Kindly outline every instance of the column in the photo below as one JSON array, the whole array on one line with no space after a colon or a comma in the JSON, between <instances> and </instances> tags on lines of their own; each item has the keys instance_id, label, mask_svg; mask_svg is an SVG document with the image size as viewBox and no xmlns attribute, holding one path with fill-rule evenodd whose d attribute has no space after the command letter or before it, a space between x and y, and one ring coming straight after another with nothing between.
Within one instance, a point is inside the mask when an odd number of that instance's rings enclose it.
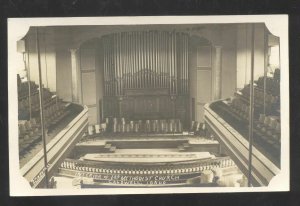
<instances>
[{"instance_id":1,"label":"column","mask_svg":"<svg viewBox=\"0 0 300 206\"><path fill-rule=\"evenodd\" d=\"M81 87L80 68L78 62L78 49L70 49L71 55L71 66L72 84L72 101L74 102L81 103Z\"/></svg>"},{"instance_id":2,"label":"column","mask_svg":"<svg viewBox=\"0 0 300 206\"><path fill-rule=\"evenodd\" d=\"M214 89L214 99L221 99L222 83L222 71L221 67L222 55L222 47L220 46L215 46L215 63L214 74L215 78Z\"/></svg>"}]
</instances>

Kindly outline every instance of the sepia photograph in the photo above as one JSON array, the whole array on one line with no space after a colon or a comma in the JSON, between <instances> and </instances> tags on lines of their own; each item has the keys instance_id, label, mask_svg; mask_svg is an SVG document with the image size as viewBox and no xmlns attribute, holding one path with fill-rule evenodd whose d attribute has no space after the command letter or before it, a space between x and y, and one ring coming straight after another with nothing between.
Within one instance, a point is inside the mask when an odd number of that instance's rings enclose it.
<instances>
[{"instance_id":1,"label":"sepia photograph","mask_svg":"<svg viewBox=\"0 0 300 206\"><path fill-rule=\"evenodd\" d=\"M288 53L288 15L251 15L245 16L180 16L41 18L9 18L8 23L9 155L10 195L15 196L114 194L188 193L276 191L289 191L289 76Z\"/></svg>"}]
</instances>

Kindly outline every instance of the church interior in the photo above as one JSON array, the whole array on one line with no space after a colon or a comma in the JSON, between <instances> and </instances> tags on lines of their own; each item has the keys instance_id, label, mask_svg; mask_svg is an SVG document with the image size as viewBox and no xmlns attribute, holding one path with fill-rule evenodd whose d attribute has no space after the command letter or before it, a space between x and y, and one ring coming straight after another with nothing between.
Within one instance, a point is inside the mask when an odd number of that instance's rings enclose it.
<instances>
[{"instance_id":1,"label":"church interior","mask_svg":"<svg viewBox=\"0 0 300 206\"><path fill-rule=\"evenodd\" d=\"M17 77L18 87L18 125L19 165L21 173L31 187L37 188L168 187L238 187L267 186L274 176L280 172L281 143L280 110L280 57L279 38L271 34L264 23L235 23L231 24L189 24L117 25L39 26L31 27L25 36L17 42L17 50L21 57L21 62Z\"/></svg>"}]
</instances>

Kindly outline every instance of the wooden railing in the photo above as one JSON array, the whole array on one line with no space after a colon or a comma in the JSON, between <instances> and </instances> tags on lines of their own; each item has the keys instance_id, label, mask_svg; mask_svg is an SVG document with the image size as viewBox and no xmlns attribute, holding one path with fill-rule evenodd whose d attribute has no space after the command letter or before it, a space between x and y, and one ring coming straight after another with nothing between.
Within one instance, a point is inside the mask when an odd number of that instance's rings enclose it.
<instances>
[{"instance_id":1,"label":"wooden railing","mask_svg":"<svg viewBox=\"0 0 300 206\"><path fill-rule=\"evenodd\" d=\"M204 114L205 121L209 131L217 138L221 145L225 147L229 153L231 157L235 162L241 171L248 177L249 149L248 151L249 145L248 139L244 137L218 114L210 108L211 103L204 106L205 111ZM255 146L253 146L252 167L252 177L254 186L267 186L273 177L279 173L280 169L268 158L264 155L262 151L258 150Z\"/></svg>"},{"instance_id":2,"label":"wooden railing","mask_svg":"<svg viewBox=\"0 0 300 206\"><path fill-rule=\"evenodd\" d=\"M85 105L81 112L63 129L47 144L47 153L48 163L47 167L48 173L48 177L52 176L54 172L64 159L66 156L72 149L82 136L83 132L85 131L88 124L88 109ZM39 187L43 187L45 182L45 171L43 155L43 151L42 150L38 153L28 162L21 168L21 173L24 178L29 181L30 185L34 188ZM81 107L79 104L75 106Z\"/></svg>"}]
</instances>

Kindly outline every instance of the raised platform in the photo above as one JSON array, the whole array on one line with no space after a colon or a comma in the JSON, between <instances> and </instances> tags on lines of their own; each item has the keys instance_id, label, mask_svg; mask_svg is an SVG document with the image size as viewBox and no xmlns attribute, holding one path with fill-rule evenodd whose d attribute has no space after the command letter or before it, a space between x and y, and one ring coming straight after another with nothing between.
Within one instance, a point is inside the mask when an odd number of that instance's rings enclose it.
<instances>
[{"instance_id":1,"label":"raised platform","mask_svg":"<svg viewBox=\"0 0 300 206\"><path fill-rule=\"evenodd\" d=\"M127 163L125 164L132 163L145 164L166 163L175 163L194 160L206 160L211 159L215 157L208 152L199 152L189 153L187 152L183 153L179 153L176 151L149 149L120 149L117 153L107 154L87 154L80 159L85 160L100 162L113 163Z\"/></svg>"},{"instance_id":2,"label":"raised platform","mask_svg":"<svg viewBox=\"0 0 300 206\"><path fill-rule=\"evenodd\" d=\"M114 138L108 137L94 137L91 139L89 138L78 143L74 149L72 153L71 157L78 158L88 153L112 153L120 150L129 149L172 149L177 152L209 152L213 154L219 153L219 144L216 140L212 140L201 137L193 136L163 136L141 136L140 137L134 136L119 136Z\"/></svg>"},{"instance_id":3,"label":"raised platform","mask_svg":"<svg viewBox=\"0 0 300 206\"><path fill-rule=\"evenodd\" d=\"M152 150L124 150L119 153L113 154L90 154L79 160L67 159L61 164L58 175L65 177L74 178L75 184L81 184L90 187L105 187L109 186L130 187L158 187L171 186L198 185L212 183L213 174L211 170L221 170L224 168L235 167L235 171L237 168L232 160L227 157L216 157L207 153L188 153L184 154L172 151ZM200 180L201 175L206 177L207 181Z\"/></svg>"}]
</instances>

